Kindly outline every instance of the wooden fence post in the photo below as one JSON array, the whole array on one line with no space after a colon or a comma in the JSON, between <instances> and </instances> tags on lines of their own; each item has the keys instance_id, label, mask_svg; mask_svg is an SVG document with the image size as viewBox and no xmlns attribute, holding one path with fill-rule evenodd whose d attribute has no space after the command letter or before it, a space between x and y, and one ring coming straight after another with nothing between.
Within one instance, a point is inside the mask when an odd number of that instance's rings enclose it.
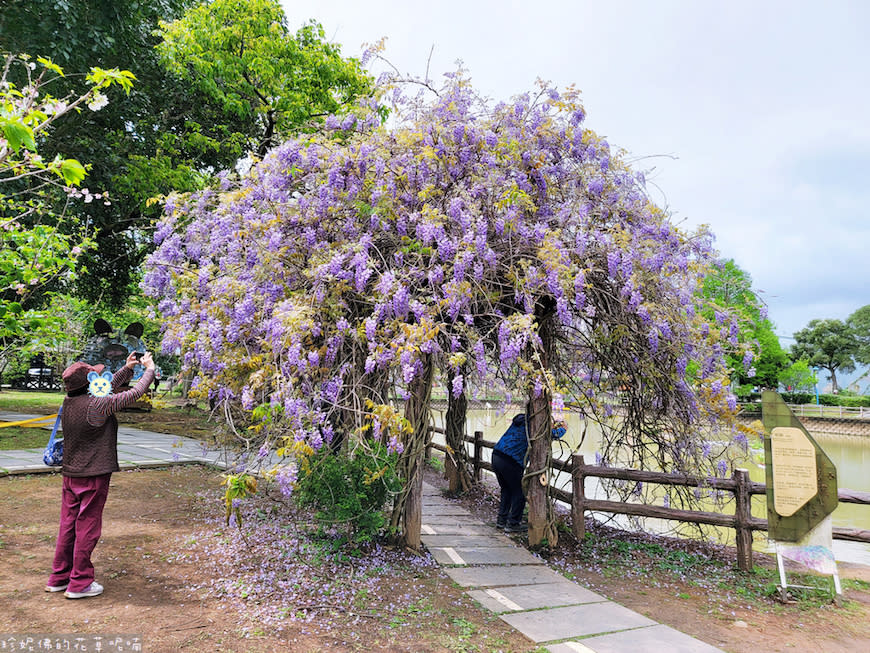
<instances>
[{"instance_id":1,"label":"wooden fence post","mask_svg":"<svg viewBox=\"0 0 870 653\"><path fill-rule=\"evenodd\" d=\"M751 496L749 492L749 472L745 469L736 469L733 473L733 478L736 482L735 495L736 504L735 511L735 521L737 556L738 568L742 571L751 571L753 567L752 550L752 531L749 525L751 518Z\"/></svg>"},{"instance_id":2,"label":"wooden fence post","mask_svg":"<svg viewBox=\"0 0 870 653\"><path fill-rule=\"evenodd\" d=\"M585 523L584 514L585 492L585 475L583 470L584 462L584 456L576 453L572 457L572 465L571 469L572 481L572 499L571 504L572 526L572 531L575 537L579 541L585 537Z\"/></svg>"},{"instance_id":3,"label":"wooden fence post","mask_svg":"<svg viewBox=\"0 0 870 653\"><path fill-rule=\"evenodd\" d=\"M483 438L483 431L474 431L474 447L473 470L474 478L475 482L480 482L482 469L481 464L482 460Z\"/></svg>"}]
</instances>

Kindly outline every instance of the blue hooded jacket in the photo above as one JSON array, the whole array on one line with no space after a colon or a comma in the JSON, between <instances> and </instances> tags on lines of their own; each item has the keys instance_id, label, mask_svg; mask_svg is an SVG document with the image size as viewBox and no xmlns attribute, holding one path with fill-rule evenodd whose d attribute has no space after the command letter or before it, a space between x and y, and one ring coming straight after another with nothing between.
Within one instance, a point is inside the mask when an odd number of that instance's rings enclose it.
<instances>
[{"instance_id":1,"label":"blue hooded jacket","mask_svg":"<svg viewBox=\"0 0 870 653\"><path fill-rule=\"evenodd\" d=\"M520 466L525 466L525 457L528 446L528 440L526 432L526 418L525 414L518 414L513 419L511 424L495 446L493 451L498 451L510 457L517 462ZM563 427L553 428L552 436L555 440L561 438L567 430Z\"/></svg>"}]
</instances>

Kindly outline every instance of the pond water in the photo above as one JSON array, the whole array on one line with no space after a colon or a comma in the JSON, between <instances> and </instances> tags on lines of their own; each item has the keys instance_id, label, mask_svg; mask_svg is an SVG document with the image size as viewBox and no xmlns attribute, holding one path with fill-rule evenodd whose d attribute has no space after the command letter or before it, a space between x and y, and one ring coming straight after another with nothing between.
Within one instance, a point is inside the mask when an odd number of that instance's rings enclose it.
<instances>
[{"instance_id":1,"label":"pond water","mask_svg":"<svg viewBox=\"0 0 870 653\"><path fill-rule=\"evenodd\" d=\"M870 492L870 437L832 434L812 430L812 435L837 468L839 488ZM565 459L574 451L584 454L587 463L594 464L601 439L600 429L592 422L587 423L579 414L567 413L563 416L569 427L563 440L554 442L553 456ZM521 406L502 411L501 406L494 405L488 408L470 409L467 417L466 432L482 431L486 440L497 441L509 424L512 417L522 410ZM833 526L870 530L870 506L853 504L840 504L833 514ZM834 540L833 547L836 558L843 561L870 564L870 544ZM763 450L759 443L741 465L748 470L753 481L765 483L765 475ZM603 488L595 478L587 478L585 491L588 498L607 498ZM646 527L664 532L673 532L676 522L646 519ZM753 497L752 515L766 519L766 502L763 494ZM571 483L569 475L560 473L552 480L555 486L571 491ZM755 532L755 549L768 550L767 540L763 532ZM721 528L719 535L722 541L733 544L734 530ZM627 516L615 516L612 520L621 527L631 528ZM443 426L443 413L433 409L436 426ZM485 460L489 461L491 450L484 447L483 454ZM712 504L706 510L716 511ZM585 428L585 437L580 441Z\"/></svg>"}]
</instances>

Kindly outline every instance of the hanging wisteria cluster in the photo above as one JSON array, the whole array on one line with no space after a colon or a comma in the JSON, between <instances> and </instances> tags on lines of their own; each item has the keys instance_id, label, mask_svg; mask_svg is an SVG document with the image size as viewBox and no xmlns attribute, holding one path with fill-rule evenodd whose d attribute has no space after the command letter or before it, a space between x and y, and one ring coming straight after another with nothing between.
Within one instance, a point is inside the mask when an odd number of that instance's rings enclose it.
<instances>
[{"instance_id":1,"label":"hanging wisteria cluster","mask_svg":"<svg viewBox=\"0 0 870 653\"><path fill-rule=\"evenodd\" d=\"M494 106L479 99L466 78L456 73L437 91L406 97L407 87L392 87L377 100L392 111L385 123L375 101L349 115L327 121L327 133L297 138L276 148L238 183L224 179L221 188L169 199L155 237L158 248L147 262L146 291L157 299L165 324L164 349L182 352L185 368L195 372L198 389L270 423L261 434L265 448L287 435L314 448L363 430L400 451L409 435L389 403L390 395L404 396L430 363L450 379L448 391L455 397L485 385L523 399L547 391L557 408L567 404L605 425L605 460L640 467L651 458L658 467L714 474L717 466L704 442L711 429L728 428L734 405L723 359L738 346L733 317L720 311L707 320L698 284L715 257L708 232L684 233L645 194L643 176L628 169L619 152L587 127L577 93L543 86L537 91ZM544 315L553 321L554 350L542 367L540 326Z\"/></svg>"}]
</instances>

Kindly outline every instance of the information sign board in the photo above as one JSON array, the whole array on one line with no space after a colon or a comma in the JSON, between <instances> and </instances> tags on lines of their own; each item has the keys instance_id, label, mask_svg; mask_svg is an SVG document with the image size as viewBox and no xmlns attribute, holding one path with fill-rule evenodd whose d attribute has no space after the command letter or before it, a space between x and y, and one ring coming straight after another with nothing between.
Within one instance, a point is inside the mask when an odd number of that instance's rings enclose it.
<instances>
[{"instance_id":1,"label":"information sign board","mask_svg":"<svg viewBox=\"0 0 870 653\"><path fill-rule=\"evenodd\" d=\"M785 542L798 542L835 510L838 504L837 474L835 466L777 393L772 391L764 391L762 397L762 412L765 429L770 435L764 439L766 467L768 530L770 539Z\"/></svg>"},{"instance_id":2,"label":"information sign board","mask_svg":"<svg viewBox=\"0 0 870 653\"><path fill-rule=\"evenodd\" d=\"M791 516L817 494L818 488L816 453L812 443L799 428L791 427L780 427L773 428L770 438L771 445L774 491L774 509L781 516Z\"/></svg>"}]
</instances>

